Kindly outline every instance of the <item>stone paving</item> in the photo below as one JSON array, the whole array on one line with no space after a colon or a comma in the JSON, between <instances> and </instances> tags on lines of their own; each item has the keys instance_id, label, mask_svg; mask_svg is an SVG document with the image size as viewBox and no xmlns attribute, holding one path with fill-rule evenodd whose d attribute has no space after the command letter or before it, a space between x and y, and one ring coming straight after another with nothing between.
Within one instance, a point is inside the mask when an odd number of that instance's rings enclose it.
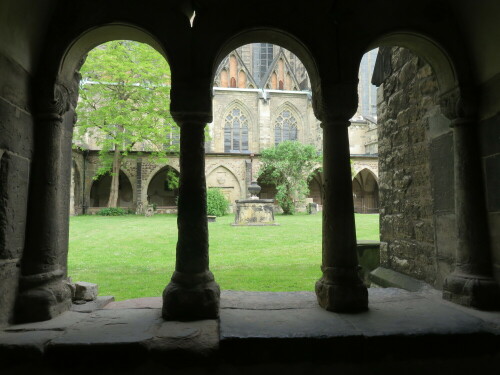
<instances>
[{"instance_id":1,"label":"stone paving","mask_svg":"<svg viewBox=\"0 0 500 375\"><path fill-rule=\"evenodd\" d=\"M394 288L371 288L370 292L370 310L356 314L339 314L326 311L318 307L314 293L308 292L275 293L222 291L220 320L208 320L193 322L164 321L161 317L161 298L144 298L126 301L112 302L103 308L90 312L69 311L50 321L4 327L0 334L0 364L15 366L29 358L34 363L65 363L74 367L84 358L105 359L106 363L135 364L157 361L184 366L207 363L247 363L291 361L363 362L381 359L444 358L490 356L498 362L500 343L500 313L472 310L444 301L433 291L414 293Z\"/></svg>"}]
</instances>

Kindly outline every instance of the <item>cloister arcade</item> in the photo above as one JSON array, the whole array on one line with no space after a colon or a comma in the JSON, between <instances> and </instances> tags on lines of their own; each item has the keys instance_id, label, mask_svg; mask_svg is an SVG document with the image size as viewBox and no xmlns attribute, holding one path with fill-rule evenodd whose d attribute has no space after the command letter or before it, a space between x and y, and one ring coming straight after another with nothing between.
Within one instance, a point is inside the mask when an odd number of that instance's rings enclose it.
<instances>
[{"instance_id":1,"label":"cloister arcade","mask_svg":"<svg viewBox=\"0 0 500 375\"><path fill-rule=\"evenodd\" d=\"M4 204L8 222L25 223L16 227L16 250L5 255L21 266L1 273L9 287L3 292L2 321L34 321L52 318L71 306L70 292L65 282L71 169L71 139L77 95L77 72L84 55L95 46L110 40L125 39L148 43L165 56L172 70L171 113L181 130L180 142L178 212L179 232L176 269L163 294L163 318L185 320L218 317L220 289L209 268L204 137L204 126L212 121L212 86L217 68L225 57L238 46L253 42L277 43L295 54L307 69L311 82L313 108L323 130L323 211L322 278L316 282L317 303L327 310L342 312L365 311L368 307L368 293L357 273L356 241L348 135L349 121L358 106L357 81L359 63L364 53L374 47L398 46L407 48L428 62L437 80L439 112L452 126L454 169L454 211L459 239L455 253L456 268L443 282L444 298L481 309L498 306L499 287L493 276L493 269L498 273L498 260L492 260L492 248L498 225L496 200L492 196L496 182L491 182L497 163L484 171L481 166L481 144L493 154L499 145L487 146L487 140L478 140L478 129L498 112L499 101L494 96L498 66L463 46L458 34L484 41L486 36L472 33L481 27L457 19L443 9L454 8L461 12L467 7L442 1L424 7L418 2L401 1L392 5L391 12L384 12L380 1L365 3L356 13L347 2L311 2L300 12L284 6L281 18L248 3L237 3L246 17L231 17L222 2L154 2L154 6L138 10L135 0L121 3L92 1L72 3L53 1L49 12L42 11L43 5L34 5L33 13L42 21L26 28L34 31L24 35L34 48L19 53L20 45L5 50L29 72L7 78L16 93L5 102L9 110L1 112L6 125L2 155L2 192L11 189L14 180L23 185L15 197L9 195ZM15 28L22 28L18 17L8 22ZM439 18L439 23L427 15L430 7ZM489 5L480 6L486 13ZM357 182L367 173L361 172Z\"/></svg>"}]
</instances>

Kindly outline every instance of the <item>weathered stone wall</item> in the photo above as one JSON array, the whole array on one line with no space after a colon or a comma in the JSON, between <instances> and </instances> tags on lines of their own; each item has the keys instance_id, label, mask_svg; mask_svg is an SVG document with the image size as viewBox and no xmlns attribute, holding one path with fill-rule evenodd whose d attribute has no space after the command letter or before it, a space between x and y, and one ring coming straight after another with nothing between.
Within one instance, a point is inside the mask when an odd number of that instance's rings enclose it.
<instances>
[{"instance_id":1,"label":"weathered stone wall","mask_svg":"<svg viewBox=\"0 0 500 375\"><path fill-rule=\"evenodd\" d=\"M452 136L448 121L440 114L438 103L438 84L430 66L421 58L414 55L407 49L395 48L384 51L390 58L391 71L385 76L378 95L378 131L380 187L381 262L383 266L425 281L439 288L447 274L451 272L455 254L455 236L453 192L453 151Z\"/></svg>"},{"instance_id":2,"label":"weathered stone wall","mask_svg":"<svg viewBox=\"0 0 500 375\"><path fill-rule=\"evenodd\" d=\"M482 161L485 174L485 187L486 203L488 214L491 249L492 247L493 272L496 279L500 284L500 108L497 107L488 111L496 114L492 115L491 114L480 123L480 136L482 148ZM491 90L494 86L498 96L500 85L500 79L498 76L495 82L491 82L488 89Z\"/></svg>"},{"instance_id":3,"label":"weathered stone wall","mask_svg":"<svg viewBox=\"0 0 500 375\"><path fill-rule=\"evenodd\" d=\"M1 1L0 6L1 21L0 26L0 326L7 324L12 319L20 272L20 263L24 248L27 213L27 202L30 171L34 145L34 114L30 96L33 68L37 62L41 46L40 39L47 21L45 17L52 10L52 4L34 4L23 0L19 1ZM26 11L28 5L31 11Z\"/></svg>"}]
</instances>

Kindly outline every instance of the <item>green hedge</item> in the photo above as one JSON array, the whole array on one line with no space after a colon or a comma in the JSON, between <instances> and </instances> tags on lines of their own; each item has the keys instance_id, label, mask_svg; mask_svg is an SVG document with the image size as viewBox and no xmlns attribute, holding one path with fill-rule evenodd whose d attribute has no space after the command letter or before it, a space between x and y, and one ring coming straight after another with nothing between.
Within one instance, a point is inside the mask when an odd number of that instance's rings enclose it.
<instances>
[{"instance_id":1,"label":"green hedge","mask_svg":"<svg viewBox=\"0 0 500 375\"><path fill-rule=\"evenodd\" d=\"M229 207L229 203L219 188L209 188L207 191L207 214L213 216L223 216L227 214Z\"/></svg>"},{"instance_id":2,"label":"green hedge","mask_svg":"<svg viewBox=\"0 0 500 375\"><path fill-rule=\"evenodd\" d=\"M128 210L122 209L124 208L114 207L108 207L102 209L97 212L97 215L106 216L119 216L126 215L129 213Z\"/></svg>"}]
</instances>

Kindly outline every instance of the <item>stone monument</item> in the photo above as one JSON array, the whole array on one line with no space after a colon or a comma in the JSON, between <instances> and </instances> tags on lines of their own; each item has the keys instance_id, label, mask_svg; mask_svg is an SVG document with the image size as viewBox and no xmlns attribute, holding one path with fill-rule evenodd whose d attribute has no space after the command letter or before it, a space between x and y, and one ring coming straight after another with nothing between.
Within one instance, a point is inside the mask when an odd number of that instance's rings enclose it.
<instances>
[{"instance_id":1,"label":"stone monument","mask_svg":"<svg viewBox=\"0 0 500 375\"><path fill-rule=\"evenodd\" d=\"M257 195L260 192L261 188L256 181L252 181L248 188L249 193L251 195L249 199L240 200L236 200L236 210L234 226L259 226L278 225L274 220L274 209L273 207L274 199L259 199Z\"/></svg>"}]
</instances>

